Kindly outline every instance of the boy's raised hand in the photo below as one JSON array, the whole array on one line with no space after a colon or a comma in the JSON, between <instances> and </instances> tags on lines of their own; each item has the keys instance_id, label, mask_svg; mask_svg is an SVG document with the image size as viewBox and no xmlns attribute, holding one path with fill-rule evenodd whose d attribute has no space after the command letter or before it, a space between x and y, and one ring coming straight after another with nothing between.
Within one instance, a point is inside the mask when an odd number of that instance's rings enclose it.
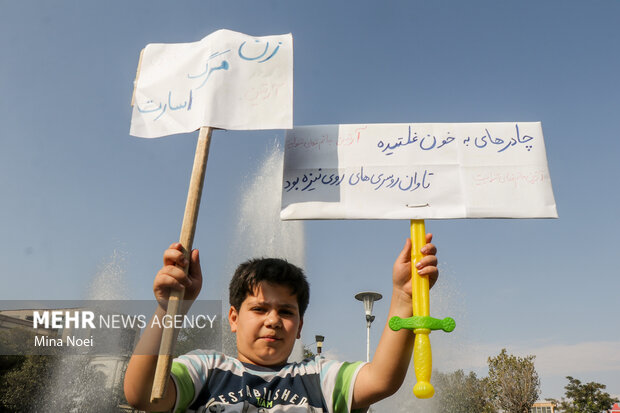
<instances>
[{"instance_id":1,"label":"boy's raised hand","mask_svg":"<svg viewBox=\"0 0 620 413\"><path fill-rule=\"evenodd\" d=\"M371 362L362 367L356 379L353 394L352 408L357 409L366 407L391 395L399 389L403 382L409 365L414 344L414 335L408 330L392 331L386 322L382 336ZM413 315L412 295L411 240L407 239L403 248L396 260L393 267L393 288L388 320L394 316L405 318ZM419 262L417 266L419 274L429 277L429 285L433 285L438 278L437 259L435 255L437 251L435 245L431 244L432 234L426 234L426 243L421 250L423 257Z\"/></svg>"},{"instance_id":2,"label":"boy's raised hand","mask_svg":"<svg viewBox=\"0 0 620 413\"><path fill-rule=\"evenodd\" d=\"M202 276L198 249L191 252L188 274L186 275L184 271L187 261L183 254L181 244L177 242L170 245L163 255L163 266L156 275L153 287L155 297L161 307L166 309L171 289L180 289L185 286L184 300L194 301L201 290L202 282Z\"/></svg>"},{"instance_id":3,"label":"boy's raised hand","mask_svg":"<svg viewBox=\"0 0 620 413\"><path fill-rule=\"evenodd\" d=\"M411 259L411 250L412 246L411 241L408 237L401 252L395 262L393 268L393 284L394 290L402 291L411 299L412 293L411 276L412 278ZM432 234L427 232L426 237L427 244L422 247L421 251L424 256L422 260L418 262L416 266L420 275L429 276L429 284L431 288L434 285L438 277L437 259L435 255L437 252L435 245L431 243L432 239Z\"/></svg>"}]
</instances>

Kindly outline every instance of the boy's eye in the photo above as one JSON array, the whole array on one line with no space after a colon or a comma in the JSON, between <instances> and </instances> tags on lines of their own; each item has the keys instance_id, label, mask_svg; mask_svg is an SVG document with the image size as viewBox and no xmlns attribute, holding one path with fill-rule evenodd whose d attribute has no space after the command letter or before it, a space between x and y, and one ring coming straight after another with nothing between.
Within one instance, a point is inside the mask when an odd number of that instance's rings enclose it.
<instances>
[{"instance_id":1,"label":"boy's eye","mask_svg":"<svg viewBox=\"0 0 620 413\"><path fill-rule=\"evenodd\" d=\"M252 307L251 310L257 312L263 312L266 310L262 307Z\"/></svg>"}]
</instances>

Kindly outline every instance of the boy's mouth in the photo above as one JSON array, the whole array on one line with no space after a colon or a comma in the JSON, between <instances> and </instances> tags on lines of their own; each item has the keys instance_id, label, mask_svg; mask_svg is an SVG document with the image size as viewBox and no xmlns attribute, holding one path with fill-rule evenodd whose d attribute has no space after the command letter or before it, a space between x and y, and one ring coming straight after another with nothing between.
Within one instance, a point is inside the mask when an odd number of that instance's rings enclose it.
<instances>
[{"instance_id":1,"label":"boy's mouth","mask_svg":"<svg viewBox=\"0 0 620 413\"><path fill-rule=\"evenodd\" d=\"M268 342L275 342L281 340L281 339L275 336L262 336L259 338Z\"/></svg>"}]
</instances>

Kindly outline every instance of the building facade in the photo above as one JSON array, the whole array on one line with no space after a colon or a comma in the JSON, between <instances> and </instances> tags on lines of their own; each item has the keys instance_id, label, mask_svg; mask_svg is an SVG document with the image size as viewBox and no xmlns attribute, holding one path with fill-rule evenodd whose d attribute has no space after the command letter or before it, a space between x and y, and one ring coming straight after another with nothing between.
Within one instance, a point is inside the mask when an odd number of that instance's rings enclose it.
<instances>
[{"instance_id":1,"label":"building facade","mask_svg":"<svg viewBox=\"0 0 620 413\"><path fill-rule=\"evenodd\" d=\"M544 400L545 401L538 401L533 404L530 410L530 413L555 413L555 408L556 406L552 403L548 401Z\"/></svg>"}]
</instances>

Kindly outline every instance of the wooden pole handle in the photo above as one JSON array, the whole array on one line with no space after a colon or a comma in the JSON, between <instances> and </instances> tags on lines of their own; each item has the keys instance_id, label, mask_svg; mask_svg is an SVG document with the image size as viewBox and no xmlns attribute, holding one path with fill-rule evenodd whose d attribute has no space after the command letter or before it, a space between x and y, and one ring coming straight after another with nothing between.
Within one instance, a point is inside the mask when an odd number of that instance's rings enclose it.
<instances>
[{"instance_id":1,"label":"wooden pole handle","mask_svg":"<svg viewBox=\"0 0 620 413\"><path fill-rule=\"evenodd\" d=\"M212 128L203 126L200 130L195 156L181 232L180 239L184 254L187 259L188 265L183 269L187 275L189 267L190 258L195 232L206 168L212 132ZM162 399L165 393L170 373L174 348L178 334L178 329L164 326L153 384L151 398L152 403ZM180 313L185 290L172 290L169 299L167 310L167 316L173 319Z\"/></svg>"}]
</instances>

